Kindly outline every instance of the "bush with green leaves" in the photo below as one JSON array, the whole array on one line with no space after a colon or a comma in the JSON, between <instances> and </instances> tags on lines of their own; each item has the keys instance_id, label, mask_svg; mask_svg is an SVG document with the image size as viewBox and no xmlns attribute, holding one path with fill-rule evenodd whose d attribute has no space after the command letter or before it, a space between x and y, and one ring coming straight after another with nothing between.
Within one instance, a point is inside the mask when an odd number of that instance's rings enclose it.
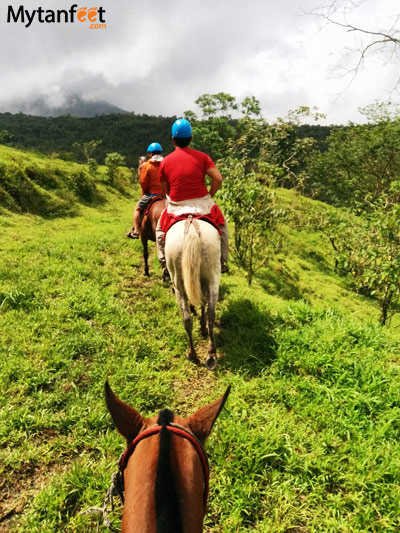
<instances>
[{"instance_id":1,"label":"bush with green leaves","mask_svg":"<svg viewBox=\"0 0 400 533\"><path fill-rule=\"evenodd\" d=\"M108 153L105 159L106 171L109 180L110 185L114 185L119 174L119 167L125 164L125 157L120 154L116 152Z\"/></svg>"},{"instance_id":2,"label":"bush with green leaves","mask_svg":"<svg viewBox=\"0 0 400 533\"><path fill-rule=\"evenodd\" d=\"M266 186L266 175L271 168L260 156L263 140L264 125L262 121L247 116L239 121L238 130L242 134L228 144L229 155L217 163L224 177L224 183L220 193L224 207L224 211L234 228L232 255L237 264L246 270L248 283L251 284L254 273L268 262L280 246L281 237L277 229L277 220L284 213L278 209L273 191ZM254 152L258 152L258 157L254 157Z\"/></svg>"},{"instance_id":3,"label":"bush with green leaves","mask_svg":"<svg viewBox=\"0 0 400 533\"><path fill-rule=\"evenodd\" d=\"M6 130L0 130L0 144L6 144L12 139L12 135Z\"/></svg>"},{"instance_id":4,"label":"bush with green leaves","mask_svg":"<svg viewBox=\"0 0 400 533\"><path fill-rule=\"evenodd\" d=\"M82 168L82 169L75 172L71 175L70 181L71 179L72 188L75 194L79 199L87 202L91 202L95 200L96 196L96 185L93 178Z\"/></svg>"},{"instance_id":5,"label":"bush with green leaves","mask_svg":"<svg viewBox=\"0 0 400 533\"><path fill-rule=\"evenodd\" d=\"M381 324L386 324L391 315L399 309L400 295L400 179L391 183L388 194L383 194L377 199L372 201L371 196L366 197L368 208L365 212L359 209L358 216L352 216L342 211L331 213L320 227L327 234L336 253L336 271L340 274L349 276L351 285L356 291L366 296L375 298L379 305Z\"/></svg>"},{"instance_id":6,"label":"bush with green leaves","mask_svg":"<svg viewBox=\"0 0 400 533\"><path fill-rule=\"evenodd\" d=\"M97 171L98 167L98 163L97 162L94 158L90 158L88 161L88 166L89 172L91 175L95 175Z\"/></svg>"},{"instance_id":7,"label":"bush with green leaves","mask_svg":"<svg viewBox=\"0 0 400 533\"><path fill-rule=\"evenodd\" d=\"M354 281L357 288L361 286L368 289L369 294L378 300L381 312L381 323L385 324L393 312L398 309L400 299L400 179L390 184L389 193L383 195L371 205L367 213L369 224L368 233L359 242L358 249L351 255L351 259L358 268L355 270Z\"/></svg>"},{"instance_id":8,"label":"bush with green leaves","mask_svg":"<svg viewBox=\"0 0 400 533\"><path fill-rule=\"evenodd\" d=\"M271 259L281 247L282 236L278 229L278 221L287 216L286 212L278 206L272 189L276 186L294 186L300 183L302 172L299 161L314 144L308 139L297 139L293 137L295 129L294 125L302 116L312 113L307 107L292 112L288 121L280 119L271 125L257 114L259 110L256 99L243 100L242 106L245 116L237 121L235 134L226 145L226 156L217 163L224 176L224 184L221 191L225 212L234 225L234 238L233 257L238 264L247 271L248 284L251 284L254 273Z\"/></svg>"},{"instance_id":9,"label":"bush with green leaves","mask_svg":"<svg viewBox=\"0 0 400 533\"><path fill-rule=\"evenodd\" d=\"M246 270L248 283L251 284L254 273L268 262L280 247L281 239L280 235L277 231L277 223L279 216L283 213L277 206L274 193L257 180L255 171L246 172L246 161L228 158L224 162L223 171L226 177L221 195L224 207L224 212L233 224L234 229L232 254L235 261L238 265Z\"/></svg>"}]
</instances>

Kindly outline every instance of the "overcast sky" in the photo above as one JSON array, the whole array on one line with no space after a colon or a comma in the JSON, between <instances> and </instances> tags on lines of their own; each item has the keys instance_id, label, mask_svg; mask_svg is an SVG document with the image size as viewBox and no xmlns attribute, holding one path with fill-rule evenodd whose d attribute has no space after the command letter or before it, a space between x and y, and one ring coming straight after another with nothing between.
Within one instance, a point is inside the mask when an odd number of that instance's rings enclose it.
<instances>
[{"instance_id":1,"label":"overcast sky","mask_svg":"<svg viewBox=\"0 0 400 533\"><path fill-rule=\"evenodd\" d=\"M344 123L363 120L357 109L378 100L388 100L398 75L400 63L383 65L383 58L375 56L347 89L349 79L339 77L339 65L351 67L351 56L347 57L345 47L354 48L357 44L355 35L333 25L323 26L320 19L302 14L324 4L326 0L151 0L103 0L90 4L77 0L2 0L0 8L0 110L7 110L15 100L45 95L49 105L61 105L66 94L76 93L87 99L105 100L128 111L167 116L180 115L187 109L196 110L195 99L204 93L227 92L240 99L253 94L261 103L264 117L271 120L301 105L316 106L327 115L326 123ZM40 23L35 19L28 28L21 22L7 22L8 5L16 11L21 4L28 12L41 7L46 10L69 9L75 1L79 2L77 7L104 7L106 29L89 29L88 22L60 23ZM348 20L368 29L382 30L392 25L400 7L397 0L365 0ZM399 101L399 94L391 93L392 100Z\"/></svg>"}]
</instances>

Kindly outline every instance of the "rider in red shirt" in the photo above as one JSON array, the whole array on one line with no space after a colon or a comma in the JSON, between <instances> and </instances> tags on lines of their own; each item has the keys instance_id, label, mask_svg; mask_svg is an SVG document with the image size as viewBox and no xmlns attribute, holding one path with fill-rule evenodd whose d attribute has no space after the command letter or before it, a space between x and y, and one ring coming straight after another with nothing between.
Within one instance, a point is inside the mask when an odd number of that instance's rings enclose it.
<instances>
[{"instance_id":1,"label":"rider in red shirt","mask_svg":"<svg viewBox=\"0 0 400 533\"><path fill-rule=\"evenodd\" d=\"M190 123L185 119L179 119L172 125L172 136L175 147L175 151L164 158L160 167L160 181L163 193L168 196L166 201L183 203L188 200L196 200L214 203L211 199L222 184L222 176L209 156L202 152L190 148L189 145L192 139L192 129ZM226 223L220 226L221 232L221 273L228 272L228 233ZM157 230L157 241L160 263L165 269L164 244L164 233L158 223ZM211 185L208 191L205 179L206 174L211 178Z\"/></svg>"},{"instance_id":2,"label":"rider in red shirt","mask_svg":"<svg viewBox=\"0 0 400 533\"><path fill-rule=\"evenodd\" d=\"M205 177L209 169L213 169L217 180L219 181L219 173L210 157L204 153L187 147L177 149L166 158L161 165L160 170L160 181L168 186L168 195L172 201L177 202L195 198L202 198L208 194ZM222 176L220 181L222 182Z\"/></svg>"}]
</instances>

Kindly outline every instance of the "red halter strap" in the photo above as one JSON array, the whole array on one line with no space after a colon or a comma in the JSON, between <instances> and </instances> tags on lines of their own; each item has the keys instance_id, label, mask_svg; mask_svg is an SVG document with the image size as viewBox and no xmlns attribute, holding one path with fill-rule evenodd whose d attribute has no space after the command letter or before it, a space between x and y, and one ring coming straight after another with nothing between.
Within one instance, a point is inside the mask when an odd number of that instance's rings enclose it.
<instances>
[{"instance_id":1,"label":"red halter strap","mask_svg":"<svg viewBox=\"0 0 400 533\"><path fill-rule=\"evenodd\" d=\"M202 466L204 479L204 485L203 498L204 510L206 510L209 490L209 469L207 456L201 443L193 433L188 428L172 423L165 426L157 425L152 426L141 433L134 439L126 449L121 458L119 464L119 469L122 474L126 467L130 458L139 442L147 438L160 433L161 429L164 427L170 432L187 440L193 445L199 457Z\"/></svg>"}]
</instances>

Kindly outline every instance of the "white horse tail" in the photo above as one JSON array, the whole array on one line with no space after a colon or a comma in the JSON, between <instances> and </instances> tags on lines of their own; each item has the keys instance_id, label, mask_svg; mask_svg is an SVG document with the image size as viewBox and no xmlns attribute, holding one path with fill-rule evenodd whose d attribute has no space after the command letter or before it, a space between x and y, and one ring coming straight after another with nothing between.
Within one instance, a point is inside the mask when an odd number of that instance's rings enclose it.
<instances>
[{"instance_id":1,"label":"white horse tail","mask_svg":"<svg viewBox=\"0 0 400 533\"><path fill-rule=\"evenodd\" d=\"M182 274L185 291L188 299L193 306L201 305L202 299L202 294L200 281L201 251L200 229L196 220L189 218L185 223L184 239L182 253Z\"/></svg>"}]
</instances>

